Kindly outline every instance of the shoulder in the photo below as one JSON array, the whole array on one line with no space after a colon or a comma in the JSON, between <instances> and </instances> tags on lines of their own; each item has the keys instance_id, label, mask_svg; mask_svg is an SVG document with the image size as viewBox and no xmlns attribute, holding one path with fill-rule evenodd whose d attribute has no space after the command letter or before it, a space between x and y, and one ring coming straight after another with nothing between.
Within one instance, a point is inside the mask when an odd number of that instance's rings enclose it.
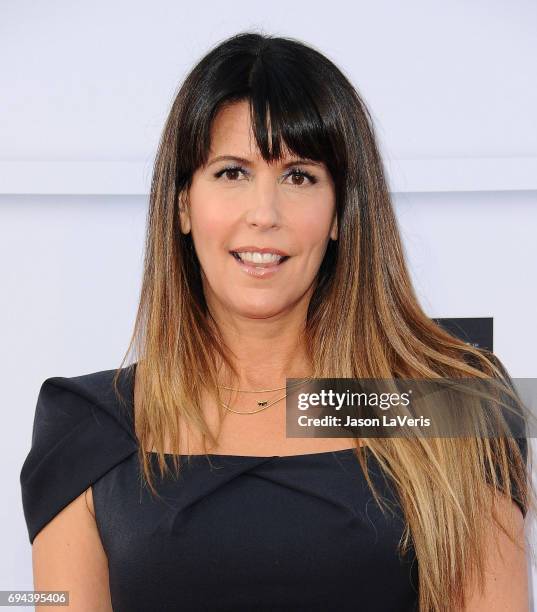
<instances>
[{"instance_id":1,"label":"shoulder","mask_svg":"<svg viewBox=\"0 0 537 612\"><path fill-rule=\"evenodd\" d=\"M129 366L120 370L117 396L113 381L117 370L105 370L73 377L53 377L45 379L40 388L35 409L31 442L31 447L22 466L20 474L23 508L31 544L42 527L70 502L80 495L95 481L115 465L137 451L138 447L132 424L132 384L134 376L133 368Z\"/></svg>"}]
</instances>

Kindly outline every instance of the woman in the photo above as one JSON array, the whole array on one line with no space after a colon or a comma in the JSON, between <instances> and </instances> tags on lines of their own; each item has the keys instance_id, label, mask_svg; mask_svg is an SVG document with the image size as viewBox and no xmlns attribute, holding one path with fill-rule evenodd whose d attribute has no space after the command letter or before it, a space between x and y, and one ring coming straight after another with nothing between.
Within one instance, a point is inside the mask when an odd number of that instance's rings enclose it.
<instances>
[{"instance_id":1,"label":"woman","mask_svg":"<svg viewBox=\"0 0 537 612\"><path fill-rule=\"evenodd\" d=\"M47 378L39 393L32 446L21 473L24 508L33 550L36 589L68 588L73 609L259 611L527 610L528 599L523 529L530 493L526 475L526 443L508 446L507 440L478 439L285 438L285 400L286 378L451 377L502 378L504 370L491 353L474 348L443 331L422 312L411 286L370 117L357 92L338 68L318 51L295 40L243 32L211 50L188 75L174 102L159 145L151 189L145 264L139 312L129 350L135 345L138 359L130 366L122 367L70 378ZM477 460L479 448L490 451L500 469L498 482Z\"/></svg>"}]
</instances>

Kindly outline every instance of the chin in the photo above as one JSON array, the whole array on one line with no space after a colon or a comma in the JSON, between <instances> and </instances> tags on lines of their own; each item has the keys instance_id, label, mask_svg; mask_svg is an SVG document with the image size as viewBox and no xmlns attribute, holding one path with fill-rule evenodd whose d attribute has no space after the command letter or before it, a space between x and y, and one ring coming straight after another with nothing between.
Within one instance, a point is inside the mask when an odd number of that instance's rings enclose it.
<instances>
[{"instance_id":1,"label":"chin","mask_svg":"<svg viewBox=\"0 0 537 612\"><path fill-rule=\"evenodd\" d=\"M244 317L261 319L275 316L281 313L285 309L284 305L251 303L249 304L241 303L243 304L235 304L231 306L232 310Z\"/></svg>"}]
</instances>

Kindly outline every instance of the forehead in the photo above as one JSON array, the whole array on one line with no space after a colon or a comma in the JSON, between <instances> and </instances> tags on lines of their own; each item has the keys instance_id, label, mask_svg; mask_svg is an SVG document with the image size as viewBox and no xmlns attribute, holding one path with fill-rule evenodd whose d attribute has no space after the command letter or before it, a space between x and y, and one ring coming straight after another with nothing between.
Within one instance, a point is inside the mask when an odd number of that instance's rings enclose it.
<instances>
[{"instance_id":1,"label":"forehead","mask_svg":"<svg viewBox=\"0 0 537 612\"><path fill-rule=\"evenodd\" d=\"M261 157L256 143L251 121L249 105L247 101L240 101L225 106L220 109L213 120L211 128L211 137L210 156L222 154L232 154L250 158ZM284 145L284 154L286 158L292 156L288 149ZM270 136L270 116L268 122L268 132Z\"/></svg>"}]
</instances>

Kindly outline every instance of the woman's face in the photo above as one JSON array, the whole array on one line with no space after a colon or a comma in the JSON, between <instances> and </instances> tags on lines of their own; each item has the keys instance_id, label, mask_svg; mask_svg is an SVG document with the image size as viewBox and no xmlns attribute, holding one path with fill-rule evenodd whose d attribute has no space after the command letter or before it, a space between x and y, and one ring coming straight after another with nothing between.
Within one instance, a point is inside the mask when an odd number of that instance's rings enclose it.
<instances>
[{"instance_id":1,"label":"woman's face","mask_svg":"<svg viewBox=\"0 0 537 612\"><path fill-rule=\"evenodd\" d=\"M312 162L294 163L295 158L288 156L282 161L270 165L261 158L252 135L247 101L222 108L213 121L210 152L207 164L195 172L188 196L188 206L180 212L182 232L191 232L196 252L202 268L202 278L206 300L211 308L222 308L237 315L250 318L264 318L273 317L309 302L315 279L330 239L337 239L337 221L335 211L335 193L332 179L325 165ZM251 251L266 249L287 254L288 258L278 264L262 261L257 256L242 254L242 262L231 252L246 247Z\"/></svg>"}]
</instances>

